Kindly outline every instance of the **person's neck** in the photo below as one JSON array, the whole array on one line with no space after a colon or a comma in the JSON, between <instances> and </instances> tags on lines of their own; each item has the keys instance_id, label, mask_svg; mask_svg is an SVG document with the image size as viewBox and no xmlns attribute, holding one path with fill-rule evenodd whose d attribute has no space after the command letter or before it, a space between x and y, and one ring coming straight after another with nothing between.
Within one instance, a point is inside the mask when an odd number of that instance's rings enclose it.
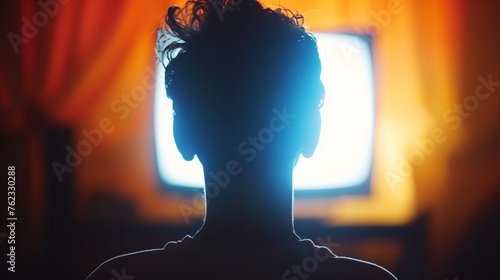
<instances>
[{"instance_id":1,"label":"person's neck","mask_svg":"<svg viewBox=\"0 0 500 280\"><path fill-rule=\"evenodd\" d=\"M293 166L266 163L240 166L241 170L237 175L230 176L227 185L222 188L219 180L218 188L209 183L215 182L210 174L212 169L216 175L221 170L226 170L227 164L221 165L213 165L205 164L205 176L208 188L206 192L206 214L204 224L194 237L202 240L222 245L240 247L249 247L262 246L296 241L300 239L294 232L293 221L293 199L292 176Z\"/></svg>"}]
</instances>

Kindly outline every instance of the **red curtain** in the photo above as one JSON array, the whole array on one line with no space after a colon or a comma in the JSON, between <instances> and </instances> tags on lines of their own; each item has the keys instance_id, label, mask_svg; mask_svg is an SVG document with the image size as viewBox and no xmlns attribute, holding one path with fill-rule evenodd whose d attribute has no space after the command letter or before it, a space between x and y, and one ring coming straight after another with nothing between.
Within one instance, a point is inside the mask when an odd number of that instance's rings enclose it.
<instances>
[{"instance_id":1,"label":"red curtain","mask_svg":"<svg viewBox=\"0 0 500 280\"><path fill-rule=\"evenodd\" d=\"M3 1L1 10L2 26L1 63L0 67L1 95L1 128L20 129L40 122L56 124L72 124L81 119L112 91L134 86L133 72L142 71L148 66L154 67L154 55L155 29L159 24L166 9L174 1L101 1L51 0L33 1L24 0L20 1Z\"/></svg>"}]
</instances>

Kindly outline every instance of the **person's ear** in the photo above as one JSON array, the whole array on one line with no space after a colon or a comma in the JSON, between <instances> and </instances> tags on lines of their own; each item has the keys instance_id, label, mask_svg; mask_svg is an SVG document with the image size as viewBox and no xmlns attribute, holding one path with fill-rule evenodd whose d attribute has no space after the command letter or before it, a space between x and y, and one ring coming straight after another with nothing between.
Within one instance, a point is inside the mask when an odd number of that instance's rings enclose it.
<instances>
[{"instance_id":1,"label":"person's ear","mask_svg":"<svg viewBox=\"0 0 500 280\"><path fill-rule=\"evenodd\" d=\"M306 158L312 157L316 149L319 140L321 128L321 117L320 113L319 108L314 110L310 115L304 125L302 129L303 130L301 142L301 146L299 152Z\"/></svg>"},{"instance_id":2,"label":"person's ear","mask_svg":"<svg viewBox=\"0 0 500 280\"><path fill-rule=\"evenodd\" d=\"M194 157L196 152L194 148L195 146L192 128L188 123L188 120L176 114L174 117L173 129L174 139L177 147L179 151L183 157L186 161L191 161Z\"/></svg>"}]
</instances>

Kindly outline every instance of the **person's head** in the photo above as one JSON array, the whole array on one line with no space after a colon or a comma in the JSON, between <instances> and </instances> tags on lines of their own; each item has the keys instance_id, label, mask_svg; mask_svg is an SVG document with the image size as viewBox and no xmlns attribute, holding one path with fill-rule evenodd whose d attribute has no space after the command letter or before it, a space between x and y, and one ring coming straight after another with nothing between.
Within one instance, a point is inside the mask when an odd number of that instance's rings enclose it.
<instances>
[{"instance_id":1,"label":"person's head","mask_svg":"<svg viewBox=\"0 0 500 280\"><path fill-rule=\"evenodd\" d=\"M191 160L196 153L203 164L217 158L224 160L238 153L238 147L251 136L256 136L258 141L267 147L262 152L283 156L285 160L295 160L301 152L306 157L312 156L318 141L321 121L319 110L324 98L324 89L320 78L321 66L315 38L302 27L302 16L285 9L271 10L252 0L194 0L187 2L183 8L170 7L165 18L165 26L159 30L158 46L160 59L168 58L169 62L165 72L165 82L168 96L173 100L174 120L174 136L178 149L186 160ZM279 118L282 113L294 116L283 121Z\"/></svg>"}]
</instances>

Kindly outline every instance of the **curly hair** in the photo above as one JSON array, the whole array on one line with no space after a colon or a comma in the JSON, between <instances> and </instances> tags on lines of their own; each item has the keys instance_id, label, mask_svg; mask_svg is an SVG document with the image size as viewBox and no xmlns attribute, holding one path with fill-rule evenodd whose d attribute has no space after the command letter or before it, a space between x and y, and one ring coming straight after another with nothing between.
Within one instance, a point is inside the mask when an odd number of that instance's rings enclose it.
<instances>
[{"instance_id":1,"label":"curly hair","mask_svg":"<svg viewBox=\"0 0 500 280\"><path fill-rule=\"evenodd\" d=\"M157 48L157 56L165 67L165 83L168 97L172 99L175 114L182 113L190 114L190 118L203 122L219 122L223 119L236 119L247 120L261 114L267 109L285 105L299 113L318 108L323 103L324 89L320 79L321 65L314 36L304 29L302 15L283 8L271 9L254 0L190 0L182 8L175 6L169 8L162 26L158 29Z\"/></svg>"}]
</instances>

